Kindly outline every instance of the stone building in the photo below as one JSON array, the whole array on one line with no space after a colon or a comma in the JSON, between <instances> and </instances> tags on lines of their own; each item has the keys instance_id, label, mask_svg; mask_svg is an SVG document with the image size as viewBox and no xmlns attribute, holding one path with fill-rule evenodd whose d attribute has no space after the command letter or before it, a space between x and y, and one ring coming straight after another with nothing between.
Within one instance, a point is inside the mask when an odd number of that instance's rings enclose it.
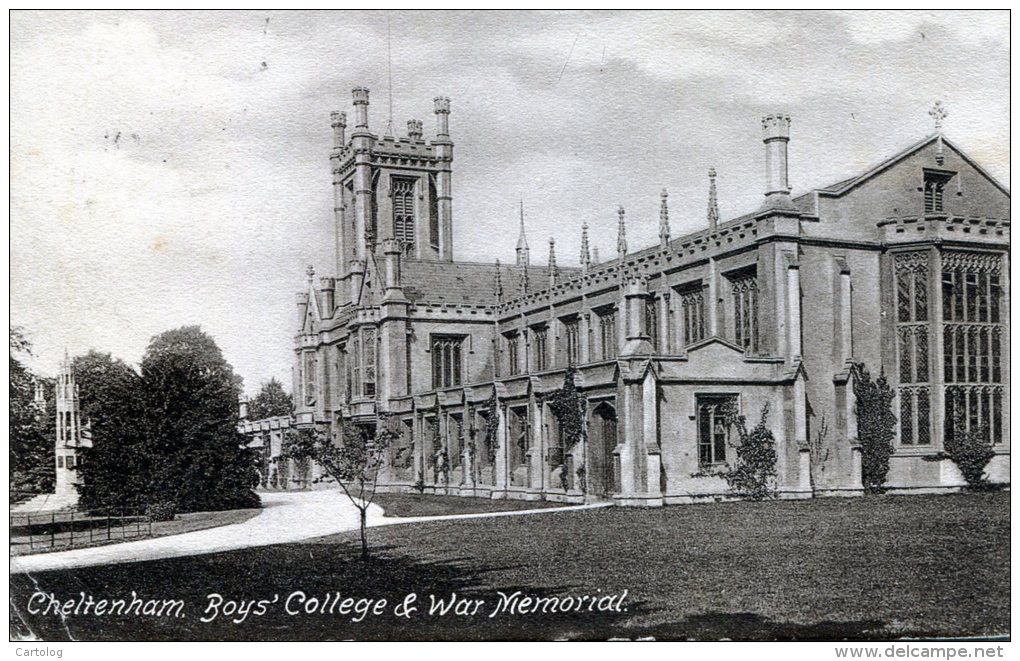
<instances>
[{"instance_id":1,"label":"stone building","mask_svg":"<svg viewBox=\"0 0 1020 661\"><path fill-rule=\"evenodd\" d=\"M346 113L332 113L336 277L312 278L297 299L294 389L297 426L318 425L336 435L342 425L361 425L372 434L380 415L400 431L382 480L383 488L493 497L655 505L721 498L728 490L717 469L735 458L735 433L722 414L733 405L753 423L765 408L777 444L777 492L788 499L862 492L852 363L883 373L895 389L896 439L886 487L902 491L954 489L963 482L952 462L935 460L955 419L992 439L995 455L986 471L994 482L1009 481L1009 191L941 134L941 106L935 106L936 132L851 179L793 197L786 175L791 118L775 113L762 119L766 172L761 208L725 222L718 216L714 172L709 170L706 227L683 237L670 234L667 192L662 193L658 243L638 251L627 249L625 210L619 208L618 253L610 260L591 259L584 227L579 268L558 267L553 244L546 265L533 265L522 221L515 265L454 261L449 99L435 98L436 135L426 142L420 121L410 120L406 137L380 136L368 129L369 91L354 89L354 128L348 136ZM583 402L583 434L566 439L551 408L553 396L564 386L568 368Z\"/></svg>"}]
</instances>

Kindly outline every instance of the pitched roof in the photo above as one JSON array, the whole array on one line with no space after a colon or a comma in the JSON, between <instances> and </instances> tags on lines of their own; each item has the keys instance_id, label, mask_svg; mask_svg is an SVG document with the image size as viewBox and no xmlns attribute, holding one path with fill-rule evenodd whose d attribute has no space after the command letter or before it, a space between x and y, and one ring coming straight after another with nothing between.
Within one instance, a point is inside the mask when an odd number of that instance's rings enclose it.
<instances>
[{"instance_id":1,"label":"pitched roof","mask_svg":"<svg viewBox=\"0 0 1020 661\"><path fill-rule=\"evenodd\" d=\"M828 186L816 189L819 193L829 195L840 195L861 184L906 158L938 139L939 134L931 134L894 155L869 168L861 174ZM978 164L971 159L946 137L942 137L943 144L955 151L961 158L990 181L1005 194L1009 196L1009 189L1004 186Z\"/></svg>"},{"instance_id":2,"label":"pitched roof","mask_svg":"<svg viewBox=\"0 0 1020 661\"><path fill-rule=\"evenodd\" d=\"M413 302L465 305L496 305L495 278L497 266L489 263L471 262L448 262L407 260L402 263L402 279L405 296ZM510 265L499 265L504 300L520 296L520 279L524 268ZM544 290L548 287L549 270L547 266L528 266L528 275L532 291ZM570 279L581 269L569 267L559 267L560 279Z\"/></svg>"}]
</instances>

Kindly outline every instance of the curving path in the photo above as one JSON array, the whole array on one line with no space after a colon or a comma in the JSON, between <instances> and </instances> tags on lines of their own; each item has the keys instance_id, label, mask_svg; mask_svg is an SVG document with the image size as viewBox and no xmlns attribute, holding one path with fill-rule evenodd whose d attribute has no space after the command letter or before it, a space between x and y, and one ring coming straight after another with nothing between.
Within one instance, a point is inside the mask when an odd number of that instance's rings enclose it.
<instances>
[{"instance_id":1,"label":"curving path","mask_svg":"<svg viewBox=\"0 0 1020 661\"><path fill-rule=\"evenodd\" d=\"M10 558L10 573L25 573L207 554L238 549L294 542L358 529L358 511L341 491L329 489L298 492L276 492L262 493L263 510L257 515L241 523L163 537L130 541L102 546L15 557ZM537 514L600 507L605 505L586 505L530 510L404 518L384 518L382 508L373 504L369 510L368 522L371 527L406 523L456 519L466 519Z\"/></svg>"}]
</instances>

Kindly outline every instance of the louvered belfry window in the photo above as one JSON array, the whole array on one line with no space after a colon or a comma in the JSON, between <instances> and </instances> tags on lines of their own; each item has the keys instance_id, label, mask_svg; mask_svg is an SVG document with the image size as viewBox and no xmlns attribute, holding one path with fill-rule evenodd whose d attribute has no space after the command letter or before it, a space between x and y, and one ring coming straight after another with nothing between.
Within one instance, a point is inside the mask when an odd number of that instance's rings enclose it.
<instances>
[{"instance_id":1,"label":"louvered belfry window","mask_svg":"<svg viewBox=\"0 0 1020 661\"><path fill-rule=\"evenodd\" d=\"M1003 328L1001 318L1002 278L1002 261L999 255L988 253L954 251L943 253L941 281L943 350L943 379L946 385L945 397L946 417L944 432L947 439L955 432L957 422L965 430L978 433L995 444L1003 442L1003 401L1004 393L1001 354Z\"/></svg>"},{"instance_id":2,"label":"louvered belfry window","mask_svg":"<svg viewBox=\"0 0 1020 661\"><path fill-rule=\"evenodd\" d=\"M904 445L929 445L931 441L929 355L929 329L928 252L899 253L893 258L896 282L897 344L899 384L898 388L899 404L900 442Z\"/></svg>"},{"instance_id":3,"label":"louvered belfry window","mask_svg":"<svg viewBox=\"0 0 1020 661\"><path fill-rule=\"evenodd\" d=\"M410 178L392 178L392 198L394 238L399 241L405 254L414 256L415 250L415 202L414 198L415 180Z\"/></svg>"}]
</instances>

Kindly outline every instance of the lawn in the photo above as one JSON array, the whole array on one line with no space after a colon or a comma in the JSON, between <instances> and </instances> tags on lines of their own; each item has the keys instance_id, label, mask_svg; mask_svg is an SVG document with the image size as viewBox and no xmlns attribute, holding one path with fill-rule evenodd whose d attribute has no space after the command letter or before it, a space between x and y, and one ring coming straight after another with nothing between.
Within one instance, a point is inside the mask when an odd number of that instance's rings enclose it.
<instances>
[{"instance_id":1,"label":"lawn","mask_svg":"<svg viewBox=\"0 0 1020 661\"><path fill-rule=\"evenodd\" d=\"M546 501L502 500L494 500L486 498L462 497L454 497L426 494L396 493L378 493L372 501L383 508L385 517L414 517L469 514L492 512L515 511L561 507L565 504Z\"/></svg>"},{"instance_id":2,"label":"lawn","mask_svg":"<svg viewBox=\"0 0 1020 661\"><path fill-rule=\"evenodd\" d=\"M368 531L374 557L364 562L357 560L356 534L205 556L12 577L11 604L21 614L36 584L66 600L84 592L99 598L129 597L132 589L145 599L183 599L184 618L68 616L66 631L59 616L28 616L24 625L12 610L12 632L29 630L48 639L137 639L316 639L595 639L654 636L658 639L879 639L1009 634L1009 493L986 493L756 503L742 502L650 509L608 508L513 517L401 524ZM497 601L496 591L522 591L534 597L626 593L623 612L487 616ZM322 599L335 592L344 597L388 599L386 613L354 623L349 615L287 614L282 603L297 590ZM233 600L270 600L261 616L254 610L238 624L222 614L208 623L200 623L213 591ZM486 601L476 616L428 615L429 594L445 597L453 593ZM394 617L391 607L413 591L423 609L409 619Z\"/></svg>"}]
</instances>

